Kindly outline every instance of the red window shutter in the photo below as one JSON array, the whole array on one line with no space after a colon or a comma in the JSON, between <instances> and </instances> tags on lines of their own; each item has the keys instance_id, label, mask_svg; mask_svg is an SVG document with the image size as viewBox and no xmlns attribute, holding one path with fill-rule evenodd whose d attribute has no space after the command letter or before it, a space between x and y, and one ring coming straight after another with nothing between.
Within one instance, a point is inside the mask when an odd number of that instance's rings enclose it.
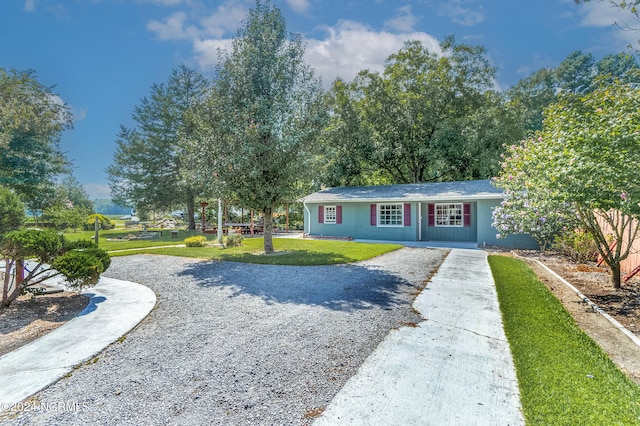
<instances>
[{"instance_id":1,"label":"red window shutter","mask_svg":"<svg viewBox=\"0 0 640 426\"><path fill-rule=\"evenodd\" d=\"M433 203L429 203L428 206L428 226L432 227L435 226L435 206Z\"/></svg>"},{"instance_id":2,"label":"red window shutter","mask_svg":"<svg viewBox=\"0 0 640 426\"><path fill-rule=\"evenodd\" d=\"M377 205L375 204L371 204L370 207L370 222L371 226L376 226L377 224Z\"/></svg>"},{"instance_id":3,"label":"red window shutter","mask_svg":"<svg viewBox=\"0 0 640 426\"><path fill-rule=\"evenodd\" d=\"M470 227L471 225L471 204L469 203L464 203L463 206L463 223L464 227Z\"/></svg>"},{"instance_id":4,"label":"red window shutter","mask_svg":"<svg viewBox=\"0 0 640 426\"><path fill-rule=\"evenodd\" d=\"M342 222L342 207L343 206L339 205L337 206L336 207L336 224L341 224Z\"/></svg>"},{"instance_id":5,"label":"red window shutter","mask_svg":"<svg viewBox=\"0 0 640 426\"><path fill-rule=\"evenodd\" d=\"M321 205L319 206L318 207L318 223L323 224L324 222L324 207L325 206Z\"/></svg>"},{"instance_id":6,"label":"red window shutter","mask_svg":"<svg viewBox=\"0 0 640 426\"><path fill-rule=\"evenodd\" d=\"M409 203L405 203L403 212L404 218L404 226L411 226L411 204Z\"/></svg>"}]
</instances>

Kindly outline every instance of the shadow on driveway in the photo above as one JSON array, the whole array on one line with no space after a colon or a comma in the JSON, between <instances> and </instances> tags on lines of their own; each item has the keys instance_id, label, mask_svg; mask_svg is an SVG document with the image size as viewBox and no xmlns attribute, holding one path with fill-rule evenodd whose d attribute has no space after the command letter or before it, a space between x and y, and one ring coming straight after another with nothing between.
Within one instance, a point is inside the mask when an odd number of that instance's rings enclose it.
<instances>
[{"instance_id":1,"label":"shadow on driveway","mask_svg":"<svg viewBox=\"0 0 640 426\"><path fill-rule=\"evenodd\" d=\"M414 285L391 273L378 268L358 265L303 266L261 265L242 263L212 261L188 265L178 276L192 277L200 287L215 287L231 289L233 298L245 294L259 297L267 303L289 303L322 306L334 310L345 310L368 309L375 307L390 309L400 303L406 304L406 298L403 302L397 295L403 289L410 292Z\"/></svg>"}]
</instances>

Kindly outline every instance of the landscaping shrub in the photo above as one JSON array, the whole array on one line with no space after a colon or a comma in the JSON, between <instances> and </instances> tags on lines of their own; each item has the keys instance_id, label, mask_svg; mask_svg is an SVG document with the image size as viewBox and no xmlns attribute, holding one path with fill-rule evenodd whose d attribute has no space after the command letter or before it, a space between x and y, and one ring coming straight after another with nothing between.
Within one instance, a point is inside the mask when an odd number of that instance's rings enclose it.
<instances>
[{"instance_id":1,"label":"landscaping shrub","mask_svg":"<svg viewBox=\"0 0 640 426\"><path fill-rule=\"evenodd\" d=\"M71 285L71 286L76 287L79 291L83 285L92 285L97 283L102 272L104 272L104 264L102 259L87 251L73 250L63 254L55 259L52 265L53 268L63 274Z\"/></svg>"},{"instance_id":2,"label":"landscaping shrub","mask_svg":"<svg viewBox=\"0 0 640 426\"><path fill-rule=\"evenodd\" d=\"M596 244L591 235L585 231L581 230L565 234L556 238L553 244L552 248L574 260L578 262L585 262L592 261L597 258L598 253Z\"/></svg>"},{"instance_id":3,"label":"landscaping shrub","mask_svg":"<svg viewBox=\"0 0 640 426\"><path fill-rule=\"evenodd\" d=\"M243 235L241 234L229 234L226 239L226 247L234 247L241 246L244 239Z\"/></svg>"},{"instance_id":4,"label":"landscaping shrub","mask_svg":"<svg viewBox=\"0 0 640 426\"><path fill-rule=\"evenodd\" d=\"M192 236L194 237L189 237L184 240L185 243L187 247L204 247L206 244L206 237L202 236Z\"/></svg>"},{"instance_id":5,"label":"landscaping shrub","mask_svg":"<svg viewBox=\"0 0 640 426\"><path fill-rule=\"evenodd\" d=\"M100 214L92 214L87 216L85 222L83 226L84 230L93 230L95 226L95 220L97 216L99 225L100 230L107 230L111 229L115 227L115 222L111 221L109 218L104 215Z\"/></svg>"}]
</instances>

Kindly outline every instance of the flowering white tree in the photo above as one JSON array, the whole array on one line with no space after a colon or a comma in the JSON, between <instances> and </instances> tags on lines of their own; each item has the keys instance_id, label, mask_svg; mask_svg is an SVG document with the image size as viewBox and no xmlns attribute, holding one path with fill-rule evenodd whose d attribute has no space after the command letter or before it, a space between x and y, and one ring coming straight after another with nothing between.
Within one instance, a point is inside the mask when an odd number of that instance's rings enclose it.
<instances>
[{"instance_id":1,"label":"flowering white tree","mask_svg":"<svg viewBox=\"0 0 640 426\"><path fill-rule=\"evenodd\" d=\"M631 246L624 242L635 239L639 232L638 220L640 216L640 177L637 166L640 162L640 88L635 85L615 83L597 89L582 97L567 95L547 109L543 129L536 139L528 139L520 145L510 147L500 176L495 179L496 185L504 189L507 194L506 204L496 211L496 225L507 232L516 227L526 232L546 229L549 220L557 226L574 216L579 225L590 233L596 243L598 251L611 270L614 289L621 286L620 262L628 257ZM611 235L605 235L598 221L609 224ZM522 209L531 211L520 216ZM509 225L514 217L516 225ZM539 223L545 217L544 226Z\"/></svg>"},{"instance_id":2,"label":"flowering white tree","mask_svg":"<svg viewBox=\"0 0 640 426\"><path fill-rule=\"evenodd\" d=\"M548 191L533 182L532 172L537 173L533 166L535 159L535 145L540 143L541 139L530 138L517 144L506 147L506 153L503 158L501 174L493 179L494 184L504 190L505 197L500 206L495 208L493 214L494 221L493 226L500 231L499 237L505 237L510 234L529 234L537 241L543 251L549 247L554 238L573 229L577 224L577 219L575 211L570 204L553 199Z\"/></svg>"}]
</instances>

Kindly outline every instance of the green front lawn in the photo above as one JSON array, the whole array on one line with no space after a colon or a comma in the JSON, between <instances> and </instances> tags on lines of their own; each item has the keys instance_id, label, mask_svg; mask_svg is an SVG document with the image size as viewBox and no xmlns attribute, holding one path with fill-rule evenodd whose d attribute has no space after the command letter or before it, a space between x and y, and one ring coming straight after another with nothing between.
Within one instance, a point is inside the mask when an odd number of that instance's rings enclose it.
<instances>
[{"instance_id":1,"label":"green front lawn","mask_svg":"<svg viewBox=\"0 0 640 426\"><path fill-rule=\"evenodd\" d=\"M172 238L172 234L171 230L167 229L162 230L149 228L149 232L162 232L162 236L158 235L157 238L150 240L139 240L129 241L125 240L117 241L108 241L108 239L116 239L119 237L125 237L129 235L137 236L142 229L137 228L133 229L126 229L118 228L116 229L99 231L99 247L107 251L137 248L142 248L167 245L184 244L184 239L194 235L201 235L196 231L178 230L177 238ZM94 236L95 231L83 231L81 232L65 233L65 237L69 240L91 240ZM215 240L215 234L203 234L210 240Z\"/></svg>"},{"instance_id":2,"label":"green front lawn","mask_svg":"<svg viewBox=\"0 0 640 426\"><path fill-rule=\"evenodd\" d=\"M528 425L640 425L640 387L621 372L593 340L581 330L559 300L555 297L523 261L503 256L489 256L489 261L495 281L506 334L512 351L517 374L525 420Z\"/></svg>"},{"instance_id":3,"label":"green front lawn","mask_svg":"<svg viewBox=\"0 0 640 426\"><path fill-rule=\"evenodd\" d=\"M391 251L399 249L402 245L390 244L370 244L340 241L306 240L283 238L273 238L276 254L263 255L263 238L255 238L245 238L241 247L226 248L212 247L176 247L149 249L149 248L133 251L110 253L111 256L119 256L143 253L168 255L250 263L289 265L322 265L348 263L372 258ZM211 239L216 239L213 235Z\"/></svg>"}]
</instances>

